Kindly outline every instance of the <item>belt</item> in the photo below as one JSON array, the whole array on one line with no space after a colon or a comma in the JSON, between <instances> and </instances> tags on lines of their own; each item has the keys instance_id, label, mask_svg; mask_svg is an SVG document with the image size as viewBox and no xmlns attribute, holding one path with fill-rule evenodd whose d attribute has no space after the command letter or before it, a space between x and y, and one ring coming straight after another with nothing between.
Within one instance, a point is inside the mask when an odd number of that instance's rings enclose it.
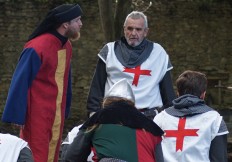
<instances>
[{"instance_id":1,"label":"belt","mask_svg":"<svg viewBox=\"0 0 232 162\"><path fill-rule=\"evenodd\" d=\"M137 109L141 112L143 112L151 110L155 111L156 109L159 113L160 112L165 109L162 108L164 107L154 107L152 108L147 108Z\"/></svg>"},{"instance_id":2,"label":"belt","mask_svg":"<svg viewBox=\"0 0 232 162\"><path fill-rule=\"evenodd\" d=\"M139 109L139 111L145 115L147 117L153 120L153 119L157 114L163 110L161 107L155 107L153 108L147 108Z\"/></svg>"}]
</instances>

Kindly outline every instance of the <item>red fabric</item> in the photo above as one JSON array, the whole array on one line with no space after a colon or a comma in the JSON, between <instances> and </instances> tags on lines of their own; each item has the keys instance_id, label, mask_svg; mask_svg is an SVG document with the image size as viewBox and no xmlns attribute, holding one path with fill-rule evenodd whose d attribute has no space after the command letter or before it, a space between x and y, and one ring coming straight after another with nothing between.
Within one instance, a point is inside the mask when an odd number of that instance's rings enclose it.
<instances>
[{"instance_id":1,"label":"red fabric","mask_svg":"<svg viewBox=\"0 0 232 162\"><path fill-rule=\"evenodd\" d=\"M93 146L91 149L91 151L92 151L94 155L93 155L92 159L94 162L98 162L99 161L97 155L96 150Z\"/></svg>"},{"instance_id":2,"label":"red fabric","mask_svg":"<svg viewBox=\"0 0 232 162\"><path fill-rule=\"evenodd\" d=\"M58 91L58 87L57 83L55 79L55 75L57 69L58 61L58 55L57 53L59 50L66 49L66 58L65 67L64 71L59 72L64 73L63 84L63 89L62 100L60 104L61 106L61 114L60 126L58 129L58 141L53 141L56 146L56 149L54 157L54 162L58 161L59 152L63 129L65 112L66 104L66 96L68 81L68 77L72 52L71 45L69 41L62 47L60 40L54 36L50 34L43 34L30 41L26 44L25 48L34 48L41 60L42 64L38 73L32 83L32 85L28 91L28 103L26 121L24 129L22 129L20 134L21 138L28 142L33 154L35 162L48 162L49 144L54 134L52 134L53 130L52 130L56 114L57 101Z\"/></svg>"},{"instance_id":3,"label":"red fabric","mask_svg":"<svg viewBox=\"0 0 232 162\"><path fill-rule=\"evenodd\" d=\"M151 76L151 70L141 70L141 68L142 67L138 66L134 68L127 68L125 67L123 72L134 73L134 77L132 85L133 85L137 86L138 84L140 75L146 75Z\"/></svg>"},{"instance_id":4,"label":"red fabric","mask_svg":"<svg viewBox=\"0 0 232 162\"><path fill-rule=\"evenodd\" d=\"M176 139L176 153L179 149L181 152L183 148L184 137L187 136L198 136L197 131L200 129L185 129L186 118L180 118L179 121L178 126L178 130L165 130L165 137L175 137Z\"/></svg>"},{"instance_id":5,"label":"red fabric","mask_svg":"<svg viewBox=\"0 0 232 162\"><path fill-rule=\"evenodd\" d=\"M136 130L137 147L138 155L138 162L155 162L155 149L157 144L161 143L162 138L160 137L162 136L155 136L148 132L146 132L143 130Z\"/></svg>"}]
</instances>

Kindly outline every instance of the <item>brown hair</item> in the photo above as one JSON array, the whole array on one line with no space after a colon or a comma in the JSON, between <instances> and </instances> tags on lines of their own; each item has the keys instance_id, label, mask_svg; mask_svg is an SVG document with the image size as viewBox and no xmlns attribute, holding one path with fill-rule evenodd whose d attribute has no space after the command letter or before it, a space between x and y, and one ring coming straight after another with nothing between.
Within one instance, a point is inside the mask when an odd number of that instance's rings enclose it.
<instances>
[{"instance_id":1,"label":"brown hair","mask_svg":"<svg viewBox=\"0 0 232 162\"><path fill-rule=\"evenodd\" d=\"M111 97L108 97L104 98L103 103L102 101L102 106L103 108L108 106L112 104L112 103L119 102L121 101L126 102L130 105L135 106L134 102L125 98L119 97L109 96Z\"/></svg>"},{"instance_id":2,"label":"brown hair","mask_svg":"<svg viewBox=\"0 0 232 162\"><path fill-rule=\"evenodd\" d=\"M112 104L119 102L126 102L127 104L132 106L135 107L135 106L134 102L125 98L113 96L109 96L111 97L105 97L103 100L102 104L102 108L104 108L110 106ZM98 128L99 126L99 124L94 124L93 126L89 127L86 129L86 133L88 133Z\"/></svg>"},{"instance_id":3,"label":"brown hair","mask_svg":"<svg viewBox=\"0 0 232 162\"><path fill-rule=\"evenodd\" d=\"M207 87L207 80L206 75L200 72L188 70L186 71L185 71L180 75L176 81L177 90L179 94L179 96L181 96L185 94L189 94L194 95L200 97L202 93L206 91Z\"/></svg>"}]
</instances>

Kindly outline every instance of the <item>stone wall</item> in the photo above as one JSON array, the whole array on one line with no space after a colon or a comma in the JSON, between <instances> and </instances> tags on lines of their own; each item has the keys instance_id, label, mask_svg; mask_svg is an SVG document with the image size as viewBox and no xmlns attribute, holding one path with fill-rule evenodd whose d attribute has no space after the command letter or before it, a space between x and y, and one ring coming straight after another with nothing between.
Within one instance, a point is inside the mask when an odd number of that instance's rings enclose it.
<instances>
[{"instance_id":1,"label":"stone wall","mask_svg":"<svg viewBox=\"0 0 232 162\"><path fill-rule=\"evenodd\" d=\"M150 8L145 12L148 16L150 30L148 38L151 40L161 44L167 51L174 67L172 71L174 81L180 73L187 69L198 70L206 73L209 79L209 86L207 99L207 103L216 108L226 108L227 112L232 106L232 91L224 89L215 88L215 85L221 84L227 86L232 86L232 5L227 0L221 1L198 1L183 0L163 1L155 0ZM0 113L2 112L5 102L12 75L16 66L18 57L28 36L50 8L46 4L34 3L33 1L29 1L22 3L17 3L6 1L0 1L0 96ZM91 0L87 1L79 1L84 13L83 20L83 27L81 30L81 39L73 44L74 50L72 63L73 71L73 89L72 116L66 123L65 132L69 130L77 123L82 122L85 118L86 110L85 110L87 94L96 63L97 59L97 53L105 43L100 23L99 16L98 5L96 0ZM229 115L228 123L232 122Z\"/></svg>"},{"instance_id":2,"label":"stone wall","mask_svg":"<svg viewBox=\"0 0 232 162\"><path fill-rule=\"evenodd\" d=\"M225 2L211 3L206 4L205 1L194 2L192 1L181 1L163 2L161 1L154 4L147 14L149 15L151 31L150 34L150 38L158 42L163 45L169 54L174 66L173 73L173 79L175 80L178 75L183 71L187 69L198 70L206 73L209 79L208 100L209 103L218 107L232 107L232 101L230 97L232 92L224 89L215 88L215 85L221 84L227 86L232 85L232 76L231 72L232 66L230 63L232 59L232 33L231 29L232 21L231 17L232 11L232 6Z\"/></svg>"}]
</instances>

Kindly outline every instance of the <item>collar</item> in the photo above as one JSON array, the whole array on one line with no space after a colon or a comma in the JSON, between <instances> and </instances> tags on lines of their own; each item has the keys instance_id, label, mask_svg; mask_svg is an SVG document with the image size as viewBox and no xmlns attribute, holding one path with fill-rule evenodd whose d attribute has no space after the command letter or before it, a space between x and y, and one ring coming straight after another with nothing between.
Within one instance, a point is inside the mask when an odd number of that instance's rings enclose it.
<instances>
[{"instance_id":1,"label":"collar","mask_svg":"<svg viewBox=\"0 0 232 162\"><path fill-rule=\"evenodd\" d=\"M150 55L153 49L153 42L149 41L146 39L143 40L138 46L134 47L130 46L127 42L124 36L121 39L115 42L115 46L114 48L116 57L122 65L129 68L133 68L142 64Z\"/></svg>"},{"instance_id":2,"label":"collar","mask_svg":"<svg viewBox=\"0 0 232 162\"><path fill-rule=\"evenodd\" d=\"M149 132L156 136L160 136L164 133L161 128L157 125L151 120L149 119L140 112L133 106L130 105L124 101L121 101L113 103L112 104L102 109L97 112L86 121L80 129L86 129L96 124L119 124L135 129L144 129Z\"/></svg>"},{"instance_id":3,"label":"collar","mask_svg":"<svg viewBox=\"0 0 232 162\"><path fill-rule=\"evenodd\" d=\"M64 45L68 40L68 39L69 38L65 37L59 33L55 30L52 30L48 32L55 36L61 41L62 45L63 47Z\"/></svg>"},{"instance_id":4,"label":"collar","mask_svg":"<svg viewBox=\"0 0 232 162\"><path fill-rule=\"evenodd\" d=\"M174 100L173 101L173 106L169 108L165 109L165 111L169 114L173 116L180 117L189 116L193 116L199 114L206 113L204 112L212 111L213 109L206 105L204 100L203 100L196 96L188 94L181 96Z\"/></svg>"}]
</instances>

